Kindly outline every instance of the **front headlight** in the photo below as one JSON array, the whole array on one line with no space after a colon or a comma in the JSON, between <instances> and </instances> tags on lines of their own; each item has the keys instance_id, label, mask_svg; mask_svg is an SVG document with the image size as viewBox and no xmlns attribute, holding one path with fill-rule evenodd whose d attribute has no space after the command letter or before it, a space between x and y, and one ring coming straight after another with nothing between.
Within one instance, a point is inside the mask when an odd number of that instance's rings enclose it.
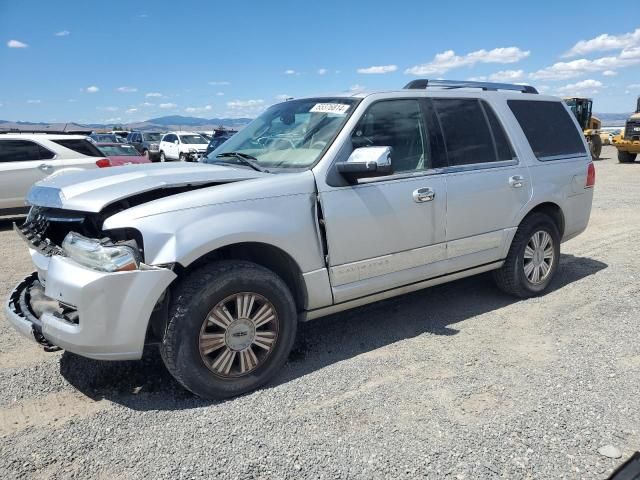
<instances>
[{"instance_id":1,"label":"front headlight","mask_svg":"<svg viewBox=\"0 0 640 480\"><path fill-rule=\"evenodd\" d=\"M197 150L194 148L189 148L188 151L190 153L197 153Z\"/></svg>"},{"instance_id":2,"label":"front headlight","mask_svg":"<svg viewBox=\"0 0 640 480\"><path fill-rule=\"evenodd\" d=\"M150 144L150 150L155 151L157 151L159 149L159 145L155 143L151 143L153 144Z\"/></svg>"},{"instance_id":3,"label":"front headlight","mask_svg":"<svg viewBox=\"0 0 640 480\"><path fill-rule=\"evenodd\" d=\"M69 232L63 240L62 247L67 256L80 264L96 270L107 272L129 271L138 269L140 262L138 253L134 248L124 245L106 245L100 240L87 238L75 232Z\"/></svg>"}]
</instances>

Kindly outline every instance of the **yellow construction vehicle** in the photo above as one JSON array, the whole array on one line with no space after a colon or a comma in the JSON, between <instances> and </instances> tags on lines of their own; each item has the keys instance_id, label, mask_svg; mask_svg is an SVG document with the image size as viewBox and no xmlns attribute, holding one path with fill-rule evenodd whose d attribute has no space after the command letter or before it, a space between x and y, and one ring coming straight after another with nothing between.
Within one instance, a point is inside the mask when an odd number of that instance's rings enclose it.
<instances>
[{"instance_id":1,"label":"yellow construction vehicle","mask_svg":"<svg viewBox=\"0 0 640 480\"><path fill-rule=\"evenodd\" d=\"M599 159L602 148L602 140L600 135L600 131L602 124L599 118L592 115L592 99L576 97L564 98L565 103L570 107L583 131L585 137L589 146L593 159Z\"/></svg>"},{"instance_id":2,"label":"yellow construction vehicle","mask_svg":"<svg viewBox=\"0 0 640 480\"><path fill-rule=\"evenodd\" d=\"M638 97L635 115L633 113L627 120L624 128L619 135L615 136L612 141L613 145L618 149L618 159L620 163L629 163L634 162L638 153L640 153L640 97Z\"/></svg>"}]
</instances>

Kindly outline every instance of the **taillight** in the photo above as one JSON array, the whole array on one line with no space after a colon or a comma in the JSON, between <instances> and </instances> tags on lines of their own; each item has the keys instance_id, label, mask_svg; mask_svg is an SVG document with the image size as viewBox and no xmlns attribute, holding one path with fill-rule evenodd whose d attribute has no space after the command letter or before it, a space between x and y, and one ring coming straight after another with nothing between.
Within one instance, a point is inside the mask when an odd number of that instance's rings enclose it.
<instances>
[{"instance_id":1,"label":"taillight","mask_svg":"<svg viewBox=\"0 0 640 480\"><path fill-rule=\"evenodd\" d=\"M596 174L595 169L593 162L589 162L588 168L586 182L585 188L590 188L594 187L595 183Z\"/></svg>"},{"instance_id":2,"label":"taillight","mask_svg":"<svg viewBox=\"0 0 640 480\"><path fill-rule=\"evenodd\" d=\"M95 162L98 167L101 168L110 167L112 166L110 160L106 158L101 158L103 159L100 159Z\"/></svg>"}]
</instances>

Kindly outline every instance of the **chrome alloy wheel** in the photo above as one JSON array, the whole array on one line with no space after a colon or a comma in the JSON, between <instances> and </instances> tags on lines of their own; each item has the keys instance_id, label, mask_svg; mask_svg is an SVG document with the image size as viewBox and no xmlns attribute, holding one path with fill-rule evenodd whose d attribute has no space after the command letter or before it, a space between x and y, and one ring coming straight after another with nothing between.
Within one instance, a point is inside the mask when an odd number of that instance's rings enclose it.
<instances>
[{"instance_id":1,"label":"chrome alloy wheel","mask_svg":"<svg viewBox=\"0 0 640 480\"><path fill-rule=\"evenodd\" d=\"M218 303L208 314L201 328L198 341L200 354L207 367L216 375L226 379L244 376L253 371L267 359L274 347L277 339L279 323L275 308L266 298L256 293L242 292L230 296Z\"/></svg>"},{"instance_id":2,"label":"chrome alloy wheel","mask_svg":"<svg viewBox=\"0 0 640 480\"><path fill-rule=\"evenodd\" d=\"M552 238L550 234L543 230L538 230L531 237L525 248L524 255L524 273L528 280L533 284L539 284L545 281L551 272L555 256L555 252Z\"/></svg>"}]
</instances>

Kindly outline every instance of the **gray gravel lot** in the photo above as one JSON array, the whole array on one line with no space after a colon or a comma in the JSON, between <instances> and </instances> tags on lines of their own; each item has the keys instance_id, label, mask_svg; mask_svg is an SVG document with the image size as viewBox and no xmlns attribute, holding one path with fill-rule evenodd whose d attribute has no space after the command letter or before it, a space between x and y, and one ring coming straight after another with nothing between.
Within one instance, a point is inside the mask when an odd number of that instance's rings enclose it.
<instances>
[{"instance_id":1,"label":"gray gravel lot","mask_svg":"<svg viewBox=\"0 0 640 480\"><path fill-rule=\"evenodd\" d=\"M156 352L151 349L142 362L100 363L65 353L46 353L15 333L0 312L0 478L144 478L417 478L603 478L640 447L640 295L638 249L640 238L640 164L618 165L613 148L605 147L602 160L597 163L597 186L591 222L586 233L564 245L560 271L547 296L520 302L497 291L487 274L430 289L307 324L285 370L268 387L243 397L220 403L202 401L183 391L167 374ZM12 287L32 269L27 251L6 220L0 222L0 297L4 300ZM621 459L610 459L597 451L610 444L622 453Z\"/></svg>"}]
</instances>

